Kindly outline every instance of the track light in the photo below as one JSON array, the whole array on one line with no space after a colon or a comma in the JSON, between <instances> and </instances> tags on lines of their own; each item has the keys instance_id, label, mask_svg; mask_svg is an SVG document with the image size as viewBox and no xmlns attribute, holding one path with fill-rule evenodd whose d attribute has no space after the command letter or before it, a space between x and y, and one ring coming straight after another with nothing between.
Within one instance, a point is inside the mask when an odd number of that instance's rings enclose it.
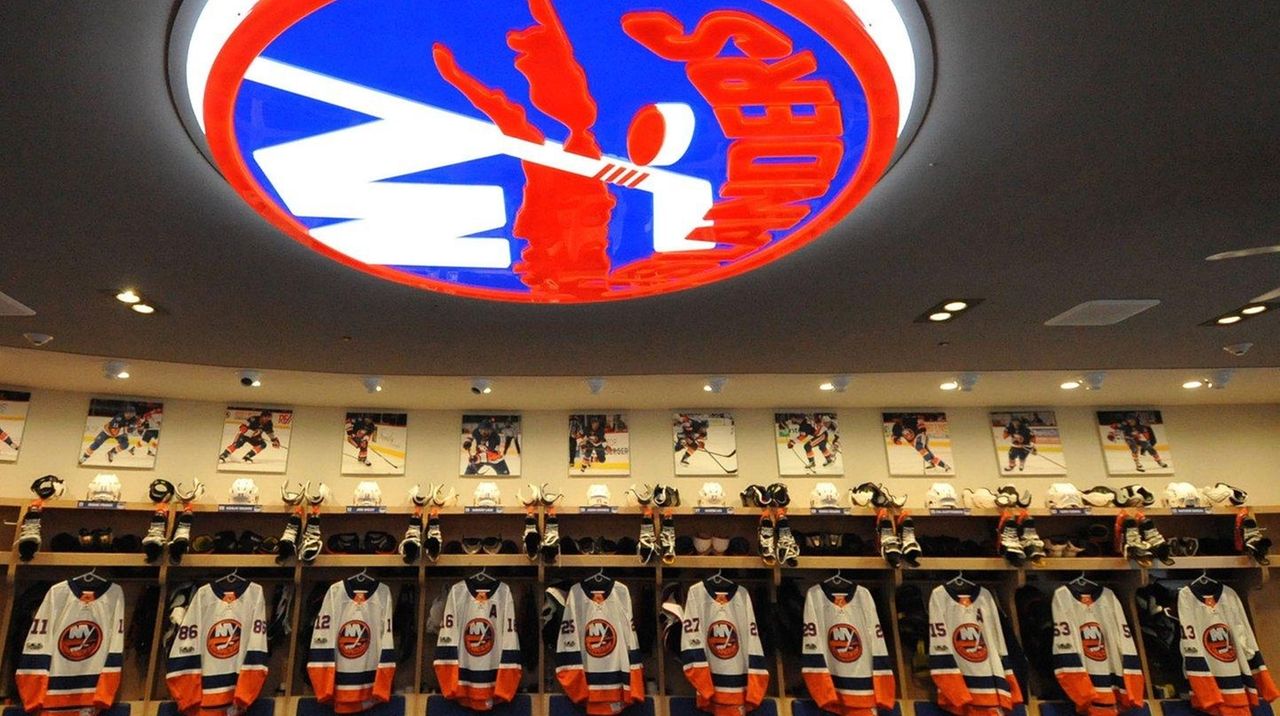
<instances>
[{"instance_id":1,"label":"track light","mask_svg":"<svg viewBox=\"0 0 1280 716\"><path fill-rule=\"evenodd\" d=\"M118 380L124 380L130 378L130 374L126 362L114 360L105 363L104 368L104 376L109 379Z\"/></svg>"},{"instance_id":2,"label":"track light","mask_svg":"<svg viewBox=\"0 0 1280 716\"><path fill-rule=\"evenodd\" d=\"M721 393L727 383L728 378L721 376L715 376L707 379L706 383L703 386L703 391L711 393Z\"/></svg>"},{"instance_id":3,"label":"track light","mask_svg":"<svg viewBox=\"0 0 1280 716\"><path fill-rule=\"evenodd\" d=\"M470 389L473 394L478 395L489 395L492 391L492 381L486 378L473 378Z\"/></svg>"},{"instance_id":4,"label":"track light","mask_svg":"<svg viewBox=\"0 0 1280 716\"><path fill-rule=\"evenodd\" d=\"M366 376L362 382L367 392L372 393L378 393L383 391L384 387L384 382L381 377L371 376Z\"/></svg>"},{"instance_id":5,"label":"track light","mask_svg":"<svg viewBox=\"0 0 1280 716\"><path fill-rule=\"evenodd\" d=\"M262 383L261 379L261 375L258 371L248 370L243 370L239 372L239 381L242 386L256 388L261 387Z\"/></svg>"},{"instance_id":6,"label":"track light","mask_svg":"<svg viewBox=\"0 0 1280 716\"><path fill-rule=\"evenodd\" d=\"M605 386L605 379L601 377L591 377L586 379L586 384L591 395L599 395Z\"/></svg>"},{"instance_id":7,"label":"track light","mask_svg":"<svg viewBox=\"0 0 1280 716\"><path fill-rule=\"evenodd\" d=\"M848 375L838 375L832 377L830 381L824 382L819 385L820 390L829 392L833 391L842 393L846 391L851 382L851 377Z\"/></svg>"}]
</instances>

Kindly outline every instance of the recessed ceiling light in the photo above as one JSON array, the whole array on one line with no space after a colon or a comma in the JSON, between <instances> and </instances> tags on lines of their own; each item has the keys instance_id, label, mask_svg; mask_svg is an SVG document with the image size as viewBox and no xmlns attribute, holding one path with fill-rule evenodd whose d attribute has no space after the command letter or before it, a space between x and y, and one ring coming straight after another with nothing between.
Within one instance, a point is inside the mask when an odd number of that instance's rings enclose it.
<instances>
[{"instance_id":1,"label":"recessed ceiling light","mask_svg":"<svg viewBox=\"0 0 1280 716\"><path fill-rule=\"evenodd\" d=\"M127 364L122 361L117 361L113 360L105 363L104 368L104 376L109 379L118 380L124 380L130 377Z\"/></svg>"},{"instance_id":2,"label":"recessed ceiling light","mask_svg":"<svg viewBox=\"0 0 1280 716\"><path fill-rule=\"evenodd\" d=\"M1228 325L1233 324L1242 320L1241 316L1237 315L1229 315L1218 318L1216 322L1221 325Z\"/></svg>"},{"instance_id":3,"label":"recessed ceiling light","mask_svg":"<svg viewBox=\"0 0 1280 716\"><path fill-rule=\"evenodd\" d=\"M935 304L926 310L914 320L919 323L932 322L941 322L958 318L959 313L968 311L984 301L980 298L947 298Z\"/></svg>"},{"instance_id":4,"label":"recessed ceiling light","mask_svg":"<svg viewBox=\"0 0 1280 716\"><path fill-rule=\"evenodd\" d=\"M952 391L957 390L960 386L959 382L955 380L948 380L948 381L941 383L939 387L945 391Z\"/></svg>"},{"instance_id":5,"label":"recessed ceiling light","mask_svg":"<svg viewBox=\"0 0 1280 716\"><path fill-rule=\"evenodd\" d=\"M146 315L153 314L156 309L149 304L141 303L136 303L130 306L132 310L138 313Z\"/></svg>"},{"instance_id":6,"label":"recessed ceiling light","mask_svg":"<svg viewBox=\"0 0 1280 716\"><path fill-rule=\"evenodd\" d=\"M703 387L704 392L719 393L724 389L728 379L722 376L715 376L707 379L707 380Z\"/></svg>"},{"instance_id":7,"label":"recessed ceiling light","mask_svg":"<svg viewBox=\"0 0 1280 716\"><path fill-rule=\"evenodd\" d=\"M819 385L819 390L824 391L835 391L835 386L830 382L824 382Z\"/></svg>"},{"instance_id":8,"label":"recessed ceiling light","mask_svg":"<svg viewBox=\"0 0 1280 716\"><path fill-rule=\"evenodd\" d=\"M1060 388L1064 390L1074 390L1080 388L1082 384L1080 380L1069 380L1060 384Z\"/></svg>"},{"instance_id":9,"label":"recessed ceiling light","mask_svg":"<svg viewBox=\"0 0 1280 716\"><path fill-rule=\"evenodd\" d=\"M946 303L942 306L945 311L956 312L964 310L968 307L968 303L961 300L957 300Z\"/></svg>"},{"instance_id":10,"label":"recessed ceiling light","mask_svg":"<svg viewBox=\"0 0 1280 716\"><path fill-rule=\"evenodd\" d=\"M929 320L935 322L940 322L948 320L954 317L952 313L944 311L931 313L928 317Z\"/></svg>"},{"instance_id":11,"label":"recessed ceiling light","mask_svg":"<svg viewBox=\"0 0 1280 716\"><path fill-rule=\"evenodd\" d=\"M125 289L115 294L117 300L127 304L136 304L142 301L142 297L132 289Z\"/></svg>"},{"instance_id":12,"label":"recessed ceiling light","mask_svg":"<svg viewBox=\"0 0 1280 716\"><path fill-rule=\"evenodd\" d=\"M1205 381L1195 379L1184 382L1181 386L1185 389L1197 389L1202 387L1205 385Z\"/></svg>"},{"instance_id":13,"label":"recessed ceiling light","mask_svg":"<svg viewBox=\"0 0 1280 716\"><path fill-rule=\"evenodd\" d=\"M1241 309L1241 313L1247 315L1254 315L1259 314L1267 310L1267 305L1252 305Z\"/></svg>"}]
</instances>

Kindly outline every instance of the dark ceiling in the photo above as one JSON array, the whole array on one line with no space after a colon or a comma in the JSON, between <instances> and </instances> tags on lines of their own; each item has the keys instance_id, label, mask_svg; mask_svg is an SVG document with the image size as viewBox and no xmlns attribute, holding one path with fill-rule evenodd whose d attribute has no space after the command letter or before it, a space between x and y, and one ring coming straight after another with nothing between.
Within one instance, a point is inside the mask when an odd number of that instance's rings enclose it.
<instances>
[{"instance_id":1,"label":"dark ceiling","mask_svg":"<svg viewBox=\"0 0 1280 716\"><path fill-rule=\"evenodd\" d=\"M1259 366L1280 366L1280 317L1264 315L1227 329L1197 325L1280 285L1280 254L1206 263L1214 252L1280 243L1280 107L1273 78L1280 77L1280 16L1273 3L925 1L935 45L937 87L915 141L858 210L827 236L771 266L702 289L631 302L570 306L532 306L459 299L386 283L322 258L278 233L238 198L190 142L174 110L165 77L166 41L175 4L168 0L14 0L0 3L0 157L0 289L37 310L33 318L0 318L0 345L23 345L22 331L51 332L55 350L233 366L417 374L581 374ZM1043 321L1084 300L1152 297L1162 304L1116 327L1050 329ZM985 303L949 326L912 323L920 311L949 296L984 297ZM137 285L168 314L141 318L98 292L123 285ZM1244 340L1257 345L1247 356L1233 359L1220 348Z\"/></svg>"}]
</instances>

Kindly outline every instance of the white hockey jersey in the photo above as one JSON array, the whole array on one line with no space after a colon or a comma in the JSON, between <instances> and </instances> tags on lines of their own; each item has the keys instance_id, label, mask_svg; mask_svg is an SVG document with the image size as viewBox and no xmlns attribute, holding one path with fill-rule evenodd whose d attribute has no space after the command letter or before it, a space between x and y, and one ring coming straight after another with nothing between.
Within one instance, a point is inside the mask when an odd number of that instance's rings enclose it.
<instances>
[{"instance_id":1,"label":"white hockey jersey","mask_svg":"<svg viewBox=\"0 0 1280 716\"><path fill-rule=\"evenodd\" d=\"M1219 716L1249 716L1252 707L1263 701L1274 701L1280 694L1266 666L1243 605L1236 592L1226 584L1215 584L1210 591L1199 596L1187 585L1178 594L1178 616L1181 627L1181 648L1184 670L1192 689L1192 704L1195 709Z\"/></svg>"},{"instance_id":2,"label":"white hockey jersey","mask_svg":"<svg viewBox=\"0 0 1280 716\"><path fill-rule=\"evenodd\" d=\"M892 710L896 700L896 682L877 611L870 592L864 587L839 587L825 583L811 587L806 594L802 638L802 675L810 695L822 710L844 716L875 716L877 709Z\"/></svg>"},{"instance_id":3,"label":"white hockey jersey","mask_svg":"<svg viewBox=\"0 0 1280 716\"><path fill-rule=\"evenodd\" d=\"M769 680L750 595L746 589L726 580L716 583L705 580L693 584L688 591L684 608L680 647L684 673L695 689L697 707L717 716L738 716L759 706L765 695Z\"/></svg>"},{"instance_id":4,"label":"white hockey jersey","mask_svg":"<svg viewBox=\"0 0 1280 716\"><path fill-rule=\"evenodd\" d=\"M976 596L952 594L944 584L933 591L929 605L930 634L929 663L931 674L938 691L938 705L949 712L961 716L1001 716L1023 701L1019 685L1008 663L1008 654L998 610L992 594L984 587L977 588Z\"/></svg>"},{"instance_id":5,"label":"white hockey jersey","mask_svg":"<svg viewBox=\"0 0 1280 716\"><path fill-rule=\"evenodd\" d=\"M575 583L567 595L556 651L556 678L571 701L584 707L590 716L608 716L644 699L644 674L632 613L632 603L628 588L622 583L610 579L585 585Z\"/></svg>"},{"instance_id":6,"label":"white hockey jersey","mask_svg":"<svg viewBox=\"0 0 1280 716\"><path fill-rule=\"evenodd\" d=\"M1144 700L1144 678L1134 640L1120 601L1111 589L1104 587L1086 592L1064 585L1055 590L1052 602L1054 624L1053 663L1057 680L1080 714L1087 716L1111 716L1120 712L1142 707Z\"/></svg>"},{"instance_id":7,"label":"white hockey jersey","mask_svg":"<svg viewBox=\"0 0 1280 716\"><path fill-rule=\"evenodd\" d=\"M52 585L38 609L24 642L15 676L24 711L48 714L92 714L109 707L114 703L120 682L123 657L125 607L121 587L112 583L63 581Z\"/></svg>"},{"instance_id":8,"label":"white hockey jersey","mask_svg":"<svg viewBox=\"0 0 1280 716\"><path fill-rule=\"evenodd\" d=\"M307 671L318 701L331 705L336 713L357 713L390 699L395 669L393 634L393 604L389 587L375 581L360 581L348 579L334 583L328 590L314 624L307 666Z\"/></svg>"},{"instance_id":9,"label":"white hockey jersey","mask_svg":"<svg viewBox=\"0 0 1280 716\"><path fill-rule=\"evenodd\" d=\"M257 699L268 674L265 605L261 586L247 581L229 582L215 592L214 585L204 584L195 593L186 611L169 652L166 681L179 710L189 716L226 716L242 713Z\"/></svg>"},{"instance_id":10,"label":"white hockey jersey","mask_svg":"<svg viewBox=\"0 0 1280 716\"><path fill-rule=\"evenodd\" d=\"M511 701L519 686L522 674L520 645L514 622L514 608L511 592L507 584L489 582L479 584L460 581L452 586L446 599L435 653L434 668L443 696L475 711L489 711L494 704Z\"/></svg>"}]
</instances>

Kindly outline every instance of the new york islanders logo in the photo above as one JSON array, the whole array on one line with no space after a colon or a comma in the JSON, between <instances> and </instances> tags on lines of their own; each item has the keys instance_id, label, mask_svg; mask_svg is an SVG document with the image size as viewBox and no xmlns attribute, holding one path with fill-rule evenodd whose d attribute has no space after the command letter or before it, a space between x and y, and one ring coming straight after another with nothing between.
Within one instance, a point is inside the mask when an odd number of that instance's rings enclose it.
<instances>
[{"instance_id":1,"label":"new york islanders logo","mask_svg":"<svg viewBox=\"0 0 1280 716\"><path fill-rule=\"evenodd\" d=\"M464 647L470 655L478 657L486 655L492 650L495 644L494 625L486 618L476 618L469 621L465 626L463 637L464 641Z\"/></svg>"},{"instance_id":2,"label":"new york islanders logo","mask_svg":"<svg viewBox=\"0 0 1280 716\"><path fill-rule=\"evenodd\" d=\"M738 631L733 623L725 620L718 620L708 625L706 643L707 649L712 656L723 660L732 659L738 655L740 648L740 641Z\"/></svg>"},{"instance_id":3,"label":"new york islanders logo","mask_svg":"<svg viewBox=\"0 0 1280 716\"><path fill-rule=\"evenodd\" d=\"M1220 661L1229 663L1237 661L1237 653L1232 631L1225 623L1216 623L1203 630L1202 642L1207 653L1214 658Z\"/></svg>"},{"instance_id":4,"label":"new york islanders logo","mask_svg":"<svg viewBox=\"0 0 1280 716\"><path fill-rule=\"evenodd\" d=\"M206 648L208 653L216 658L222 659L231 658L239 653L242 633L241 624L235 619L224 619L215 623L209 628L206 638Z\"/></svg>"},{"instance_id":5,"label":"new york islanders logo","mask_svg":"<svg viewBox=\"0 0 1280 716\"><path fill-rule=\"evenodd\" d=\"M1095 661L1106 661L1108 657L1105 636L1101 627L1097 622L1087 622L1080 626L1081 649L1085 657Z\"/></svg>"},{"instance_id":6,"label":"new york islanders logo","mask_svg":"<svg viewBox=\"0 0 1280 716\"><path fill-rule=\"evenodd\" d=\"M606 656L613 652L617 644L617 634L615 628L610 622L600 619L593 619L586 624L583 640L583 644L586 651L590 656L598 658Z\"/></svg>"},{"instance_id":7,"label":"new york islanders logo","mask_svg":"<svg viewBox=\"0 0 1280 716\"><path fill-rule=\"evenodd\" d=\"M953 633L952 642L955 653L967 661L977 663L986 661L989 655L988 648L981 626L974 623L965 623L957 626Z\"/></svg>"},{"instance_id":8,"label":"new york islanders logo","mask_svg":"<svg viewBox=\"0 0 1280 716\"><path fill-rule=\"evenodd\" d=\"M838 662L847 663L856 661L862 656L863 646L858 630L852 625L844 623L838 623L829 628L827 636L828 651Z\"/></svg>"},{"instance_id":9,"label":"new york islanders logo","mask_svg":"<svg viewBox=\"0 0 1280 716\"><path fill-rule=\"evenodd\" d=\"M369 625L365 622L360 620L350 620L341 625L338 631L336 646L339 654L348 659L356 659L364 656L370 647L371 639L371 633Z\"/></svg>"},{"instance_id":10,"label":"new york islanders logo","mask_svg":"<svg viewBox=\"0 0 1280 716\"><path fill-rule=\"evenodd\" d=\"M811 242L851 212L887 169L916 88L911 39L891 0L541 0L435 3L412 0L237 0L206 5L201 40L220 39L211 52L189 54L187 90L214 162L243 199L278 228L315 251L387 280L470 297L540 303L570 303L626 299L691 288L758 268ZM902 41L889 42L885 32L896 17ZM873 22L854 13L880 12Z\"/></svg>"},{"instance_id":11,"label":"new york islanders logo","mask_svg":"<svg viewBox=\"0 0 1280 716\"><path fill-rule=\"evenodd\" d=\"M75 662L83 661L92 657L98 652L103 642L104 636L101 628L96 622L87 620L78 620L65 627L59 636L57 645L60 655L67 660Z\"/></svg>"}]
</instances>

